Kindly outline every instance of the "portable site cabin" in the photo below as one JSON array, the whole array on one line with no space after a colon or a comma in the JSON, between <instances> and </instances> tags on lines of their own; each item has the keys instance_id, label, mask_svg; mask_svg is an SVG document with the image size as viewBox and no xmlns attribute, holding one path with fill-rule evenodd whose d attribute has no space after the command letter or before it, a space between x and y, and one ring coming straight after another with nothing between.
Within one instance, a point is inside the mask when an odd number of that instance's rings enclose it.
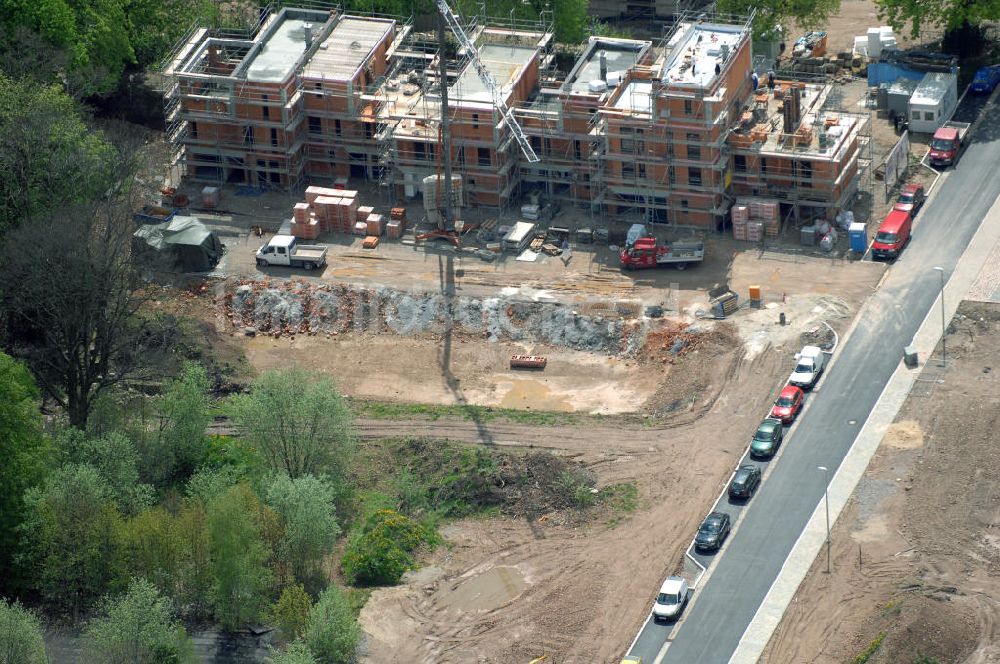
<instances>
[{"instance_id":1,"label":"portable site cabin","mask_svg":"<svg viewBox=\"0 0 1000 664\"><path fill-rule=\"evenodd\" d=\"M951 117L957 105L957 76L951 73L929 72L924 77L911 96L909 103L909 129L914 132L932 133Z\"/></svg>"},{"instance_id":2,"label":"portable site cabin","mask_svg":"<svg viewBox=\"0 0 1000 664\"><path fill-rule=\"evenodd\" d=\"M890 117L897 116L904 118L909 117L909 101L921 81L905 78L899 78L888 87L887 92L886 108L890 115Z\"/></svg>"}]
</instances>

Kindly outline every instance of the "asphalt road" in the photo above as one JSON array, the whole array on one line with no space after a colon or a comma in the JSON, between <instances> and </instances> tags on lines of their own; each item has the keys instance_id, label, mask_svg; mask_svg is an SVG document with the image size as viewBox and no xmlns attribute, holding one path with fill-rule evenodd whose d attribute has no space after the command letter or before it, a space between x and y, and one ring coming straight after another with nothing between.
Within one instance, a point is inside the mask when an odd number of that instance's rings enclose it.
<instances>
[{"instance_id":1,"label":"asphalt road","mask_svg":"<svg viewBox=\"0 0 1000 664\"><path fill-rule=\"evenodd\" d=\"M666 641L672 639L663 662L681 664L726 664L804 527L822 497L826 484L852 445L913 336L939 294L939 277L932 266L943 266L947 279L1000 190L1000 107L987 108L956 168L940 181L934 197L919 214L912 241L894 265L832 367L814 395L795 432L783 444L784 449L713 568L675 634L669 625L646 626L630 653L652 664ZM831 469L828 476L818 470L819 465ZM727 498L723 498L719 507L726 509Z\"/></svg>"}]
</instances>

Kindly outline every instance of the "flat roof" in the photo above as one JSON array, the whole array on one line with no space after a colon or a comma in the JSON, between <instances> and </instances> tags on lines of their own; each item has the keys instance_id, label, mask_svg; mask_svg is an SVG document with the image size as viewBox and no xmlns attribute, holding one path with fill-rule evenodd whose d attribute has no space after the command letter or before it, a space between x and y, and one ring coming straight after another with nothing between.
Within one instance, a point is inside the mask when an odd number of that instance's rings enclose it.
<instances>
[{"instance_id":1,"label":"flat roof","mask_svg":"<svg viewBox=\"0 0 1000 664\"><path fill-rule=\"evenodd\" d=\"M287 79L306 50L304 25L311 24L316 32L322 27L322 23L301 19L284 17L268 36L246 67L247 80L255 82L281 82Z\"/></svg>"},{"instance_id":2,"label":"flat roof","mask_svg":"<svg viewBox=\"0 0 1000 664\"><path fill-rule=\"evenodd\" d=\"M678 37L664 68L662 81L670 85L709 88L716 77L715 65L724 66L723 51L728 51L730 57L734 54L742 39L744 30L743 26L706 23L688 25Z\"/></svg>"},{"instance_id":3,"label":"flat roof","mask_svg":"<svg viewBox=\"0 0 1000 664\"><path fill-rule=\"evenodd\" d=\"M563 86L564 90L576 92L589 92L588 86L591 81L598 80L603 80L600 75L600 55L604 53L608 74L619 72L624 76L624 72L635 65L643 51L651 43L642 41L619 39L608 39L591 37L587 47L568 76Z\"/></svg>"},{"instance_id":4,"label":"flat roof","mask_svg":"<svg viewBox=\"0 0 1000 664\"><path fill-rule=\"evenodd\" d=\"M644 113L648 114L652 112L651 105L652 82L645 80L631 80L622 91L614 103L613 108Z\"/></svg>"},{"instance_id":5,"label":"flat roof","mask_svg":"<svg viewBox=\"0 0 1000 664\"><path fill-rule=\"evenodd\" d=\"M914 91L910 99L911 104L933 105L938 104L941 100L945 98L948 92L953 86L957 86L957 78L954 74L937 72L929 72L924 77Z\"/></svg>"},{"instance_id":6,"label":"flat roof","mask_svg":"<svg viewBox=\"0 0 1000 664\"><path fill-rule=\"evenodd\" d=\"M303 68L303 75L307 77L347 81L352 80L360 67L364 65L374 49L395 27L395 20L386 19L344 16L336 25L330 34L321 44Z\"/></svg>"},{"instance_id":7,"label":"flat roof","mask_svg":"<svg viewBox=\"0 0 1000 664\"><path fill-rule=\"evenodd\" d=\"M519 74L537 52L537 47L531 46L498 44L488 42L479 47L479 58L490 72L495 80L499 83L504 94L509 93ZM448 92L460 101L492 103L492 96L481 80L471 61L463 70Z\"/></svg>"}]
</instances>

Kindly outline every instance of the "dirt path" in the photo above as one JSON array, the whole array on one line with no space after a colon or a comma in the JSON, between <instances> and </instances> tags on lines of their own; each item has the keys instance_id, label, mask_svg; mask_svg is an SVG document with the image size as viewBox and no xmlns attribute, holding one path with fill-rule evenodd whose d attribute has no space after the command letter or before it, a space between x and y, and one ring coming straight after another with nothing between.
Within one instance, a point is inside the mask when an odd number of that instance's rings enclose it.
<instances>
[{"instance_id":1,"label":"dirt path","mask_svg":"<svg viewBox=\"0 0 1000 664\"><path fill-rule=\"evenodd\" d=\"M993 361L1000 355L1000 305L963 303L951 324L948 345L949 367L944 371L932 361L924 369L896 422L892 425L833 532L833 574L825 575L825 556L820 556L806 577L760 662L766 664L793 662L836 664L851 660L885 634L869 664L910 663L923 654L942 664L982 664L1000 661L1000 475L1000 456L996 452L997 429L1000 424L1000 384Z\"/></svg>"},{"instance_id":2,"label":"dirt path","mask_svg":"<svg viewBox=\"0 0 1000 664\"><path fill-rule=\"evenodd\" d=\"M735 352L698 356L689 364L678 365L678 374L717 375L728 388L706 393L690 411L679 413L670 424L658 427L621 426L539 427L495 422L485 424L486 435L473 422L455 421L418 422L362 421L359 427L362 435L424 434L483 443L484 434L495 443L544 447L567 453L596 471L600 486L629 480L639 488L640 506L632 515L611 514L601 521L579 523L571 515L551 514L531 522L504 518L458 521L443 529L449 546L437 549L405 586L376 590L360 616L368 638L366 662L528 662L545 654L548 662L613 662L648 613L653 594L662 578L680 568L683 552L702 514L691 507L710 504L746 444L741 435L713 436L708 431L750 431L786 368L783 355L769 349L748 362Z\"/></svg>"}]
</instances>

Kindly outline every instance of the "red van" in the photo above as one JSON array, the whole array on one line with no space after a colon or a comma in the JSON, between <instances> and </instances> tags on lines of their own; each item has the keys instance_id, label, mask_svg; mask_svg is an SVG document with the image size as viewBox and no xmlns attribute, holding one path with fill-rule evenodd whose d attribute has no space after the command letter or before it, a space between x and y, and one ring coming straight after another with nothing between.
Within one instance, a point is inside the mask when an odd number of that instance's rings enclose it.
<instances>
[{"instance_id":1,"label":"red van","mask_svg":"<svg viewBox=\"0 0 1000 664\"><path fill-rule=\"evenodd\" d=\"M872 253L874 258L894 258L898 256L911 238L913 216L908 211L898 210L892 210L880 226L872 244Z\"/></svg>"}]
</instances>

